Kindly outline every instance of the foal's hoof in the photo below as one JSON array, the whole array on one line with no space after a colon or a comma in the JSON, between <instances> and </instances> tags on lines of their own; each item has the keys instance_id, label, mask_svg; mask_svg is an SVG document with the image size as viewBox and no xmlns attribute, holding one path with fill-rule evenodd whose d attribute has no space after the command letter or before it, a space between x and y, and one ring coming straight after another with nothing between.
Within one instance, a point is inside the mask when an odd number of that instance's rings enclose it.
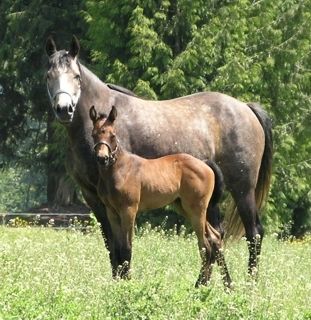
<instances>
[{"instance_id":1,"label":"foal's hoof","mask_svg":"<svg viewBox=\"0 0 311 320\"><path fill-rule=\"evenodd\" d=\"M229 294L234 291L234 284L233 282L227 283L228 282L224 283L224 286L225 292Z\"/></svg>"},{"instance_id":2,"label":"foal's hoof","mask_svg":"<svg viewBox=\"0 0 311 320\"><path fill-rule=\"evenodd\" d=\"M119 275L114 275L113 278L113 280L117 281L124 280L129 280L131 279L131 275L129 274L117 274Z\"/></svg>"},{"instance_id":3,"label":"foal's hoof","mask_svg":"<svg viewBox=\"0 0 311 320\"><path fill-rule=\"evenodd\" d=\"M202 279L200 278L196 281L195 286L195 288L198 288L202 286L206 286L205 287L209 285L209 281L205 280L207 279Z\"/></svg>"},{"instance_id":4,"label":"foal's hoof","mask_svg":"<svg viewBox=\"0 0 311 320\"><path fill-rule=\"evenodd\" d=\"M250 267L248 271L249 277L249 278L255 281L258 281L259 271L258 273L258 268L256 267L251 267L251 269Z\"/></svg>"}]
</instances>

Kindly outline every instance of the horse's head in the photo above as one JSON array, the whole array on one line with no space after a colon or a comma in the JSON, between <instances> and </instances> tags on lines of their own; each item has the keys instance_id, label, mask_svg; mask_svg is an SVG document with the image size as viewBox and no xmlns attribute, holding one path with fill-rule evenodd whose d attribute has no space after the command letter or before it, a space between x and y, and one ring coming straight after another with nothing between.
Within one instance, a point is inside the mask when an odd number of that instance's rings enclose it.
<instances>
[{"instance_id":1,"label":"horse's head","mask_svg":"<svg viewBox=\"0 0 311 320\"><path fill-rule=\"evenodd\" d=\"M94 106L92 106L89 113L91 119L93 123L92 135L94 143L94 148L96 155L97 161L101 164L105 166L106 168L115 163L116 159L116 154L118 150L118 142L115 131L114 123L117 116L117 109L113 106L108 116L104 114L98 114Z\"/></svg>"},{"instance_id":2,"label":"horse's head","mask_svg":"<svg viewBox=\"0 0 311 320\"><path fill-rule=\"evenodd\" d=\"M63 123L70 123L73 118L76 106L80 97L81 91L81 71L79 63L77 59L80 47L77 38L73 36L70 49L69 51L62 50L57 51L55 43L51 36L49 37L46 43L46 51L49 57L49 69L47 73L47 91L54 111L58 120Z\"/></svg>"}]
</instances>

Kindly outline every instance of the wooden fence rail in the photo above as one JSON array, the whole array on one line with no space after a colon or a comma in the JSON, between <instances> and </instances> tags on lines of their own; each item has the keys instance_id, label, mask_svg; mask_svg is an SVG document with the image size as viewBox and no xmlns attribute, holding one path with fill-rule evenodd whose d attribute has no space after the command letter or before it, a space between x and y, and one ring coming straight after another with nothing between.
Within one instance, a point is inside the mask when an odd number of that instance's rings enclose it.
<instances>
[{"instance_id":1,"label":"wooden fence rail","mask_svg":"<svg viewBox=\"0 0 311 320\"><path fill-rule=\"evenodd\" d=\"M13 226L13 227L30 225L35 226L47 226L55 228L69 228L73 226L79 226L84 227L90 224L92 219L89 213L33 213L11 212L5 213L0 213L0 225L5 226Z\"/></svg>"}]
</instances>

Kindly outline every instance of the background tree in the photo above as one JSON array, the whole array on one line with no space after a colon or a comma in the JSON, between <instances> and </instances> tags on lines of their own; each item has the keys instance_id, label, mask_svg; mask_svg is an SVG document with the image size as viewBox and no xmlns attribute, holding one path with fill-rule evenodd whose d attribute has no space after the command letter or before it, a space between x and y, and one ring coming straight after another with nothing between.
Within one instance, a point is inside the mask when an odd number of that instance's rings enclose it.
<instances>
[{"instance_id":1,"label":"background tree","mask_svg":"<svg viewBox=\"0 0 311 320\"><path fill-rule=\"evenodd\" d=\"M274 176L266 217L268 224L278 225L290 222L295 207L303 208L305 219L304 223L309 225L311 201L310 116L310 53L311 37L310 0L304 1L294 0L225 2L205 1L123 1L88 1L85 17L89 26L88 33L92 60L100 77L107 81L118 83L130 88L142 96L158 99L171 98L204 90L213 90L223 92L245 101L257 101L263 104L271 115L274 123L275 147Z\"/></svg>"},{"instance_id":2,"label":"background tree","mask_svg":"<svg viewBox=\"0 0 311 320\"><path fill-rule=\"evenodd\" d=\"M42 201L42 191L47 192L49 202L54 204L69 203L76 199L76 190L67 178L64 166L66 143L61 127L52 123L53 115L46 112L50 110L44 83L45 39L50 33L55 34L61 48L65 48L74 33L81 39L84 51L84 61L103 81L115 83L131 89L141 96L153 99L167 99L204 90L211 90L223 92L245 101L256 101L263 104L273 119L275 147L274 174L270 196L266 210L266 225L276 227L286 224L303 217L300 230L311 228L311 131L310 127L311 55L311 0L242 1L186 0L129 0L103 1L85 0L64 2L39 0L15 1L3 0L0 4L0 136L0 163L15 168L0 179L0 194L5 194L4 182L8 176L29 185L29 199L33 198L36 203ZM23 177L17 175L19 168L23 168ZM20 207L25 206L25 201L21 201ZM64 195L63 200L56 195Z\"/></svg>"},{"instance_id":3,"label":"background tree","mask_svg":"<svg viewBox=\"0 0 311 320\"><path fill-rule=\"evenodd\" d=\"M30 184L35 185L35 189L45 190L45 197L51 206L69 204L76 199L76 189L68 177L64 165L64 150L66 146L65 135L60 139L63 130L52 122L54 118L50 108L45 86L44 75L47 59L44 49L45 41L48 35L53 34L63 44L69 41L73 33L80 35L83 28L83 21L78 13L83 7L83 1L71 1L67 2L53 1L47 2L42 0L14 1L5 0L0 4L1 20L0 40L2 44L0 48L0 83L3 88L3 93L0 97L1 137L1 166L14 164L21 173L21 179L25 179L25 175L29 175ZM25 202L23 208L39 202Z\"/></svg>"}]
</instances>

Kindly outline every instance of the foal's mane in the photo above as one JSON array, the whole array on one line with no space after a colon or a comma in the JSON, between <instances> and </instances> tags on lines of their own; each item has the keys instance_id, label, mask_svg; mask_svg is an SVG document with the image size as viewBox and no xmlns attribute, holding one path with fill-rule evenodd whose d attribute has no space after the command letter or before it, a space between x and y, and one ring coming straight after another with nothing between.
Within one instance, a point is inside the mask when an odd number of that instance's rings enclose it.
<instances>
[{"instance_id":1,"label":"foal's mane","mask_svg":"<svg viewBox=\"0 0 311 320\"><path fill-rule=\"evenodd\" d=\"M96 120L97 121L104 119L107 119L108 117L106 113L99 112L97 115Z\"/></svg>"}]
</instances>

